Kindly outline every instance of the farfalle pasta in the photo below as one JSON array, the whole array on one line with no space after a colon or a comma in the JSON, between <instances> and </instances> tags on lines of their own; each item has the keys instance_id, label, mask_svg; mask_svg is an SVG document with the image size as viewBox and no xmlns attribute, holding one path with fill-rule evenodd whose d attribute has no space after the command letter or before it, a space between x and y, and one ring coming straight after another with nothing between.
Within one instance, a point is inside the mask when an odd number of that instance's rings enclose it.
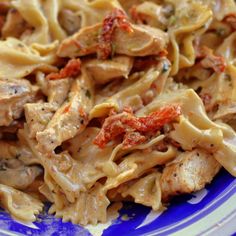
<instances>
[{"instance_id":1,"label":"farfalle pasta","mask_svg":"<svg viewBox=\"0 0 236 236\"><path fill-rule=\"evenodd\" d=\"M166 203L174 196L200 190L212 181L221 168L225 168L231 175L236 176L236 99L235 86L236 72L235 68L236 56L233 48L236 40L236 5L234 0L211 0L207 1L187 0L142 1L138 0L127 1L119 0L44 0L11 0L0 2L0 105L0 205L16 218L26 221L35 221L46 200L52 204L48 212L67 221L82 225L103 223L107 221L114 202L130 201L150 207L155 211L168 208Z\"/></svg>"}]
</instances>

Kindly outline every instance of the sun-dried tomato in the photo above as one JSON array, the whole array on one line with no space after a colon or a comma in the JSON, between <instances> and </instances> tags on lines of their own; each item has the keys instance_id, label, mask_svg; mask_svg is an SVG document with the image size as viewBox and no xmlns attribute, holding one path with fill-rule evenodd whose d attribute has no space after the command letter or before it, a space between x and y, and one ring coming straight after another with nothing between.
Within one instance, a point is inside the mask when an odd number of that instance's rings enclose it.
<instances>
[{"instance_id":1,"label":"sun-dried tomato","mask_svg":"<svg viewBox=\"0 0 236 236\"><path fill-rule=\"evenodd\" d=\"M130 148L134 146L145 142L147 139L146 137L142 135L138 132L129 132L124 135L123 144L123 148L126 149Z\"/></svg>"},{"instance_id":2,"label":"sun-dried tomato","mask_svg":"<svg viewBox=\"0 0 236 236\"><path fill-rule=\"evenodd\" d=\"M203 67L208 68L212 68L215 72L219 73L224 72L226 67L226 63L223 57L221 56L217 56L213 54L209 54L200 62Z\"/></svg>"},{"instance_id":3,"label":"sun-dried tomato","mask_svg":"<svg viewBox=\"0 0 236 236\"><path fill-rule=\"evenodd\" d=\"M64 109L63 113L68 113L70 109L70 105L67 105Z\"/></svg>"},{"instance_id":4,"label":"sun-dried tomato","mask_svg":"<svg viewBox=\"0 0 236 236\"><path fill-rule=\"evenodd\" d=\"M106 59L111 55L112 51L112 40L113 34L116 28L120 28L128 32L132 32L132 28L130 23L129 22L125 13L125 12L120 9L115 8L108 16L107 15L103 21L102 30L102 31L98 39L99 44L97 53L99 59Z\"/></svg>"},{"instance_id":5,"label":"sun-dried tomato","mask_svg":"<svg viewBox=\"0 0 236 236\"><path fill-rule=\"evenodd\" d=\"M176 119L181 113L181 107L178 105L171 105L164 107L159 110L152 113L149 116L145 117L138 118L141 123L143 124L140 130L139 131L147 132L149 131L158 130L166 124L167 124Z\"/></svg>"},{"instance_id":6,"label":"sun-dried tomato","mask_svg":"<svg viewBox=\"0 0 236 236\"><path fill-rule=\"evenodd\" d=\"M122 112L123 113L113 115L107 118L106 119L99 133L94 140L94 144L98 145L101 148L105 147L106 144L110 141L121 135L125 137L127 133L134 132L139 132L140 136L136 134L136 140L139 144L144 139L140 137L145 135L145 133L158 131L166 124L172 122L178 118L181 113L181 109L179 105L169 105L158 110L145 117L135 117L132 113ZM130 140L129 135L127 140ZM125 141L126 144L129 141Z\"/></svg>"},{"instance_id":7,"label":"sun-dried tomato","mask_svg":"<svg viewBox=\"0 0 236 236\"><path fill-rule=\"evenodd\" d=\"M125 133L125 129L124 125L121 120L124 113L116 115L114 115L107 118L103 124L102 128L99 133L94 140L94 144L98 145L100 148L104 148L106 144L110 141L115 139L118 136Z\"/></svg>"},{"instance_id":8,"label":"sun-dried tomato","mask_svg":"<svg viewBox=\"0 0 236 236\"><path fill-rule=\"evenodd\" d=\"M50 80L55 80L64 78L69 77L75 77L80 74L81 68L81 63L80 59L71 59L66 65L65 67L61 69L58 73L50 73L46 78Z\"/></svg>"},{"instance_id":9,"label":"sun-dried tomato","mask_svg":"<svg viewBox=\"0 0 236 236\"><path fill-rule=\"evenodd\" d=\"M220 73L225 71L226 65L225 58L219 55L214 55L213 50L205 46L202 47L196 46L195 49L197 59L201 59L200 64L205 68L209 68L213 69L216 73Z\"/></svg>"},{"instance_id":10,"label":"sun-dried tomato","mask_svg":"<svg viewBox=\"0 0 236 236\"><path fill-rule=\"evenodd\" d=\"M78 110L81 117L86 117L87 115L85 111L81 106L79 109L80 110Z\"/></svg>"}]
</instances>

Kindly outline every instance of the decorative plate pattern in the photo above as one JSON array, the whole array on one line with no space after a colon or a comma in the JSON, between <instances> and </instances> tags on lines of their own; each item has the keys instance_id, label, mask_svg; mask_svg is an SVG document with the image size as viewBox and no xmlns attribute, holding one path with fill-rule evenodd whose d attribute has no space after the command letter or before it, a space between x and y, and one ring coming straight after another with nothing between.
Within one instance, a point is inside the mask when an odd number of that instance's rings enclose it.
<instances>
[{"instance_id":1,"label":"decorative plate pattern","mask_svg":"<svg viewBox=\"0 0 236 236\"><path fill-rule=\"evenodd\" d=\"M7 212L0 211L0 235L35 235L46 236L50 235L55 236L59 235L68 236L76 235L85 236L91 235L91 233L96 232L95 235L99 235L103 232L103 236L117 235L118 231L120 235L134 236L141 235L186 235L186 232L191 232L191 235L209 235L216 230L221 230L221 226L235 219L236 215L236 179L223 170L216 176L213 182L204 189L195 194L178 197L173 200L167 210L163 212L154 212L149 208L136 204L126 203L120 212L120 217L110 224L98 225L100 226L83 228L78 225L74 225L70 222L65 223L51 215L46 213L39 215L37 222L26 224L12 219ZM227 235L231 235L235 233L236 229L230 224L227 228Z\"/></svg>"}]
</instances>

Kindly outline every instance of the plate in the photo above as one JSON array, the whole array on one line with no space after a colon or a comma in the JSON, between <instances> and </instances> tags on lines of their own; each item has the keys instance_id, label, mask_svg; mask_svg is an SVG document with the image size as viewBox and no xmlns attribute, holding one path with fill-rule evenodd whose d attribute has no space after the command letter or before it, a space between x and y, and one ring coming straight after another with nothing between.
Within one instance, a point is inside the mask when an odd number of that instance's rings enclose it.
<instances>
[{"instance_id":1,"label":"plate","mask_svg":"<svg viewBox=\"0 0 236 236\"><path fill-rule=\"evenodd\" d=\"M74 225L69 222L64 223L59 219L47 214L48 205L45 209L44 213L39 215L37 221L29 224L24 223L13 219L4 210L0 211L0 235L26 235L55 236L59 235L68 236L77 235L81 236L98 235L108 236L113 235L131 236L144 235L152 236L161 235L202 235L233 235L236 231L236 204L236 179L222 169L212 182L202 190L194 194L177 197L173 199L166 211L162 212L154 212L149 208L137 204L125 203L122 209L120 210L118 219L106 224L101 224L97 226L91 226L84 228L78 225Z\"/></svg>"}]
</instances>

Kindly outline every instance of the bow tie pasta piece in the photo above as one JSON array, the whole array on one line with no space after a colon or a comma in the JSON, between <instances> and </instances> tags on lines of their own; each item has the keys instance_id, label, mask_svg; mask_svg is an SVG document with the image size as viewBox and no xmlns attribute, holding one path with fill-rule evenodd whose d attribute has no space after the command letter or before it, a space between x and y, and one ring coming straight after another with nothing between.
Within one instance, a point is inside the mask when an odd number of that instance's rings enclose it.
<instances>
[{"instance_id":1,"label":"bow tie pasta piece","mask_svg":"<svg viewBox=\"0 0 236 236\"><path fill-rule=\"evenodd\" d=\"M55 53L55 49L57 46L57 42L44 46L36 44L31 45L31 47L28 46L21 41L17 39L13 38L9 38L4 41L0 41L0 51L1 55L0 61L1 65L0 72L0 78L21 78L26 76L30 74L36 70L40 70L46 72L56 71L56 68L52 64L56 61Z\"/></svg>"},{"instance_id":2,"label":"bow tie pasta piece","mask_svg":"<svg viewBox=\"0 0 236 236\"><path fill-rule=\"evenodd\" d=\"M178 74L179 69L192 66L194 64L196 55L195 54L194 45L194 41L195 37L202 34L206 30L205 26L209 24L212 18L212 12L210 9L199 2L194 1L192 2L181 2L181 4L177 5L176 4L175 15L172 15L169 19L169 26L168 31L170 38L171 45L171 49L169 55L170 60L173 64L171 74L174 75ZM183 11L184 8L188 8L188 11Z\"/></svg>"},{"instance_id":3,"label":"bow tie pasta piece","mask_svg":"<svg viewBox=\"0 0 236 236\"><path fill-rule=\"evenodd\" d=\"M0 192L1 200L0 202L2 206L9 211L12 215L21 220L28 221L32 221L36 220L36 219L35 215L39 214L40 210L41 212L43 208L43 203L29 195L20 191L16 190L11 187L4 185L0 184Z\"/></svg>"},{"instance_id":4,"label":"bow tie pasta piece","mask_svg":"<svg viewBox=\"0 0 236 236\"><path fill-rule=\"evenodd\" d=\"M132 181L128 182L123 185L119 186L117 190L116 191L121 194L122 197L125 198L130 195L134 200L135 203L138 203L147 206L152 207L153 210L158 210L162 207L161 200L161 193L160 178L161 174L157 171L154 170L153 172L149 173L143 177L142 177L137 180Z\"/></svg>"}]
</instances>

